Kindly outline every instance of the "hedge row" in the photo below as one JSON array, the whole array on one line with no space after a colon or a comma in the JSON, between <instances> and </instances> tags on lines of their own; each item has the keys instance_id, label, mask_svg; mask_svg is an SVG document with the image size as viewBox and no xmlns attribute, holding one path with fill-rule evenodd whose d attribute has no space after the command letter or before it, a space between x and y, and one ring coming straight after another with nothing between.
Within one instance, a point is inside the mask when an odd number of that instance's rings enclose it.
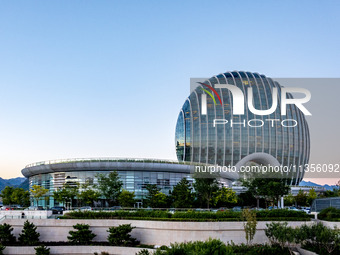
<instances>
[{"instance_id":1,"label":"hedge row","mask_svg":"<svg viewBox=\"0 0 340 255\"><path fill-rule=\"evenodd\" d=\"M78 211L66 213L62 218L67 219L124 219L147 220L172 221L238 221L242 220L242 213L229 210L213 213L215 212L199 212L195 211L179 212L172 213L165 211L152 211L138 210L133 212L125 211L118 211L110 212L100 211L96 212L90 211L80 212ZM264 221L268 220L271 221L275 220L296 221L306 221L310 220L310 216L303 212L297 211L292 211L284 209L280 210L272 210L256 211L258 221Z\"/></svg>"},{"instance_id":2,"label":"hedge row","mask_svg":"<svg viewBox=\"0 0 340 255\"><path fill-rule=\"evenodd\" d=\"M318 215L318 219L322 220L331 221L340 221L340 209L337 209L333 207L328 207L330 208L323 209Z\"/></svg>"}]
</instances>

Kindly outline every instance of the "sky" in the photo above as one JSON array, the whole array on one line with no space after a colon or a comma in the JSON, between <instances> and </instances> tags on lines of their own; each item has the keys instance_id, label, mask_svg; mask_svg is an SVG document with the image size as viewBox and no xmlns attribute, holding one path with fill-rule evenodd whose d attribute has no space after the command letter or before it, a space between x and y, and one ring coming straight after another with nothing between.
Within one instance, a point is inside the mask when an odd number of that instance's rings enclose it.
<instances>
[{"instance_id":1,"label":"sky","mask_svg":"<svg viewBox=\"0 0 340 255\"><path fill-rule=\"evenodd\" d=\"M39 161L70 158L113 157L176 159L174 143L175 126L179 111L189 93L190 77L210 77L225 71L240 70L262 73L270 77L339 77L340 55L340 31L339 1L140 1L6 1L0 0L0 177L7 178L21 176L21 170L28 164ZM332 159L339 162L339 158Z\"/></svg>"}]
</instances>

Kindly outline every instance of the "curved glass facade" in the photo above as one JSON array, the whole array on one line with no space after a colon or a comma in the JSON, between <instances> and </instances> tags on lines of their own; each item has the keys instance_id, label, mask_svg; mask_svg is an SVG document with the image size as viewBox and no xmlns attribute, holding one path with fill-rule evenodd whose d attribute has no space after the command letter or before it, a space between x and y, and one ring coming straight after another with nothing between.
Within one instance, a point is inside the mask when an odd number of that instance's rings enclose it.
<instances>
[{"instance_id":1,"label":"curved glass facade","mask_svg":"<svg viewBox=\"0 0 340 255\"><path fill-rule=\"evenodd\" d=\"M94 190L98 182L98 174L107 174L113 171L117 171L119 177L123 184L122 188L135 193L136 200L142 200L147 195L146 184L156 184L164 194L168 195L173 188L181 179L186 178L189 182L193 181L190 172L191 165L186 162L182 162L167 160L145 159L119 158L81 158L77 159L67 159L43 161L27 165L22 171L23 175L29 179L29 188L32 189L33 185L43 186L49 192L37 203L45 207L52 207L58 204L53 197L53 192L67 184L72 185L80 184L80 192L82 188L82 184L88 183ZM96 204L103 205L101 199ZM31 200L36 205L37 201ZM73 206L78 206L77 201L73 201L77 204Z\"/></svg>"},{"instance_id":2,"label":"curved glass facade","mask_svg":"<svg viewBox=\"0 0 340 255\"><path fill-rule=\"evenodd\" d=\"M209 79L203 83L214 88L220 97L221 105L216 95L207 86L199 85L190 95L185 102L179 115L176 127L176 133L175 137L177 157L179 161L183 161L214 164L222 166L235 165L244 157L253 153L261 152L269 154L276 158L282 166L303 166L309 161L310 143L308 125L302 112L294 105L288 103L285 117L281 115L281 88L280 84L268 77L255 73L234 71L220 74ZM245 115L233 115L233 97L228 89L215 88L215 84L225 84L237 86L243 93L245 97L244 103ZM247 90L248 86L252 88L253 94L253 105L256 110L269 110L273 104L272 100L273 88L277 88L278 94L278 102L276 110L271 115L256 115L248 109ZM303 172L296 171L288 173L292 184L297 184L303 179ZM294 127L285 127L281 125L281 121L287 119L294 119L298 124ZM213 97L206 95L206 114L202 114L202 95L209 92ZM229 124L213 126L214 119L228 120ZM258 125L257 120L263 121L264 125L260 127L252 127L247 124L250 119L252 126ZM231 119L236 124L232 128L230 123ZM287 94L287 98L293 98L291 94ZM273 119L278 121L269 121Z\"/></svg>"},{"instance_id":3,"label":"curved glass facade","mask_svg":"<svg viewBox=\"0 0 340 255\"><path fill-rule=\"evenodd\" d=\"M140 200L148 193L144 186L147 184L157 184L163 193L168 194L171 189L183 178L186 177L191 183L192 179L189 174L184 173L168 172L144 171L137 170L139 171L117 171L119 175L120 179L123 183L123 189L127 190L131 192L135 192L135 199ZM96 174L106 174L110 171L91 171L81 170L79 171L39 174L29 177L29 184L31 189L33 185L38 185L50 190L45 196L46 199L41 199L38 204L44 207L52 207L58 204L53 198L53 192L59 188L62 188L65 183L76 183L83 184L88 183L92 185L98 184Z\"/></svg>"}]
</instances>

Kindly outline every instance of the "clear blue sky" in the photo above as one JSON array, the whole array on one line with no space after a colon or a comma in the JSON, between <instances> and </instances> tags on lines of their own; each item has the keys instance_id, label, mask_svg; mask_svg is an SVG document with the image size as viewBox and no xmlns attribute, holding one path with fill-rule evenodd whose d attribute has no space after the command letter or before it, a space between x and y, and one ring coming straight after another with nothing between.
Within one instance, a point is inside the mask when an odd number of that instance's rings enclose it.
<instances>
[{"instance_id":1,"label":"clear blue sky","mask_svg":"<svg viewBox=\"0 0 340 255\"><path fill-rule=\"evenodd\" d=\"M139 157L175 159L174 133L178 112L189 92L189 78L194 77L209 77L228 70L241 70L259 72L271 77L339 77L340 55L340 1L167 1L0 1L0 96L0 177L7 178L21 176L20 170L28 163L52 159L82 157Z\"/></svg>"}]
</instances>

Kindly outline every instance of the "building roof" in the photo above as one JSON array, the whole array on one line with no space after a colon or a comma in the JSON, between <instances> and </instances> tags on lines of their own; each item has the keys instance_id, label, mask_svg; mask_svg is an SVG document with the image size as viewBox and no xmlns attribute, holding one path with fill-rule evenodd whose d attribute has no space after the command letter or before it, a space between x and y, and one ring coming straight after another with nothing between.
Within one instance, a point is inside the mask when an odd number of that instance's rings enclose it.
<instances>
[{"instance_id":1,"label":"building roof","mask_svg":"<svg viewBox=\"0 0 340 255\"><path fill-rule=\"evenodd\" d=\"M58 172L85 171L111 171L115 170L136 171L148 171L169 172L190 173L190 162L181 162L169 160L149 159L118 158L76 158L74 159L68 159L52 160L33 163L28 165L22 170L22 174L26 177L30 177L34 175Z\"/></svg>"}]
</instances>

